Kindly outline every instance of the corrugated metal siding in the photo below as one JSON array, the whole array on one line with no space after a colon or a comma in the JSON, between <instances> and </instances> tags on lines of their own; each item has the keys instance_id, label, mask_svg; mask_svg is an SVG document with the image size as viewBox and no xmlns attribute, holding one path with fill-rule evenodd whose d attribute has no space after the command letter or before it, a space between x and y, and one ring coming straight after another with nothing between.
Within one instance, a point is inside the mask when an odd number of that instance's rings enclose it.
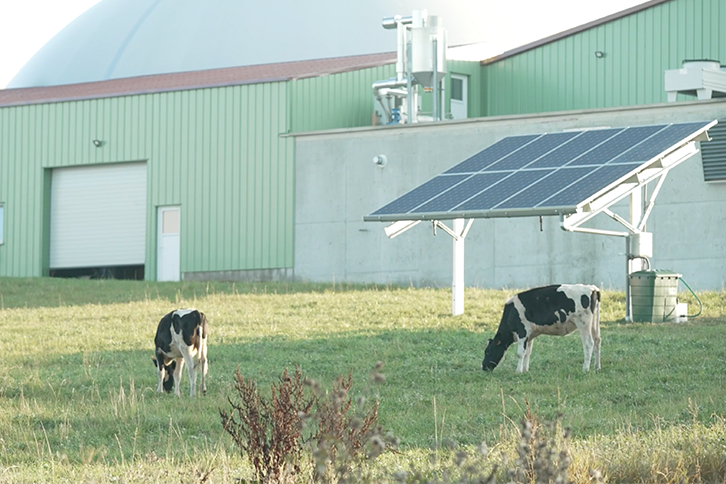
<instances>
[{"instance_id":1,"label":"corrugated metal siding","mask_svg":"<svg viewBox=\"0 0 726 484\"><path fill-rule=\"evenodd\" d=\"M373 82L390 78L395 76L395 64L314 78L309 78L290 81L292 93L291 98L291 128L293 132L311 131L328 129L367 126L372 124L374 101L372 90Z\"/></svg>"},{"instance_id":2,"label":"corrugated metal siding","mask_svg":"<svg viewBox=\"0 0 726 484\"><path fill-rule=\"evenodd\" d=\"M684 59L715 59L726 63L726 34L720 26L726 25L726 0L673 0L560 40L484 66L484 81L485 87L484 114L489 116L647 104L667 101L663 79L665 70L679 68ZM597 50L606 54L603 58L594 57Z\"/></svg>"},{"instance_id":3,"label":"corrugated metal siding","mask_svg":"<svg viewBox=\"0 0 726 484\"><path fill-rule=\"evenodd\" d=\"M718 124L709 130L709 134L711 141L700 143L701 152L704 177L704 181L726 181L726 120L719 120Z\"/></svg>"},{"instance_id":4,"label":"corrugated metal siding","mask_svg":"<svg viewBox=\"0 0 726 484\"><path fill-rule=\"evenodd\" d=\"M40 276L47 268L49 179L46 171L53 167L148 160L147 278L153 278L156 271L156 205L179 204L182 211L181 272L291 268L293 264L293 140L278 136L287 131L287 83L260 84L18 107L0 108L0 200L5 206L5 244L0 247L0 276ZM94 148L92 139L104 140L103 148Z\"/></svg>"}]
</instances>

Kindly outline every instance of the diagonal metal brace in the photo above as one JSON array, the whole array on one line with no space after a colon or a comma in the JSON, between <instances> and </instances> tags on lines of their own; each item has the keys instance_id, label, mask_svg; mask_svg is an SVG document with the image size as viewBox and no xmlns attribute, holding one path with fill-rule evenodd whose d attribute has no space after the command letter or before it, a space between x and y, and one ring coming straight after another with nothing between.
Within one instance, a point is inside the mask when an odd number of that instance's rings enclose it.
<instances>
[{"instance_id":1,"label":"diagonal metal brace","mask_svg":"<svg viewBox=\"0 0 726 484\"><path fill-rule=\"evenodd\" d=\"M469 231L474 219L469 219L462 232L458 234L453 230L447 226L442 222L438 220L433 220L432 222L434 230L434 235L436 235L436 228L440 228L448 234L455 240L460 240L465 238Z\"/></svg>"}]
</instances>

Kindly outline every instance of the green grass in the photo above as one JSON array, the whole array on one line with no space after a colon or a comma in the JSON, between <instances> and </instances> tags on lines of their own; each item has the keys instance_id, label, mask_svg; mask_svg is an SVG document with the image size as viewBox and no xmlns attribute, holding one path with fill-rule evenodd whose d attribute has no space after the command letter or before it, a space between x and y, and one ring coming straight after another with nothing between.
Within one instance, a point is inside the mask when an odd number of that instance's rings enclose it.
<instances>
[{"instance_id":1,"label":"green grass","mask_svg":"<svg viewBox=\"0 0 726 484\"><path fill-rule=\"evenodd\" d=\"M0 482L200 482L211 468L208 482L231 482L251 472L221 428L217 409L227 407L236 368L267 390L285 368L299 366L306 375L329 385L335 377L353 371L354 391L380 400L380 423L401 439L403 454L387 458L391 469L404 465L400 459L416 462L423 452L449 441L468 447L485 442L490 449L507 449L527 405L543 422L564 413L564 424L573 430L572 448L578 453L572 468L585 477L588 465L604 469L610 482L630 482L652 471L663 475L651 482L678 482L678 475L690 475L688 455L709 462L713 453L724 457L698 470L700 476L726 476L726 442L723 436L726 401L725 292L699 293L704 303L703 315L684 324L624 324L623 293L604 292L602 315L603 352L601 372L581 373L582 347L576 334L566 338L543 337L536 340L528 374L516 374L516 348L511 348L504 362L491 374L480 371L484 347L498 325L504 299L514 291L466 290L466 315L450 316L450 290L368 286L214 283L168 283L43 279L0 279ZM185 372L181 399L155 393L156 377L151 358L157 321L169 310L193 305L208 315L210 372L207 397L190 400ZM386 383L374 386L367 378L377 360L385 362ZM681 298L695 308L693 297L684 293ZM653 456L633 464L634 455Z\"/></svg>"}]
</instances>

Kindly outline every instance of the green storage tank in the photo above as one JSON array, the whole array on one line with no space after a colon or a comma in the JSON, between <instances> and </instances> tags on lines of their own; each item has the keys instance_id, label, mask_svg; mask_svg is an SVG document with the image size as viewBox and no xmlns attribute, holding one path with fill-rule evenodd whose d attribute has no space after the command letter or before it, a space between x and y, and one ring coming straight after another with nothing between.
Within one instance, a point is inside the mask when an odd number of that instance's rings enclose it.
<instances>
[{"instance_id":1,"label":"green storage tank","mask_svg":"<svg viewBox=\"0 0 726 484\"><path fill-rule=\"evenodd\" d=\"M632 318L634 322L677 322L676 316L678 284L681 274L670 271L637 271L629 275L630 287Z\"/></svg>"}]
</instances>

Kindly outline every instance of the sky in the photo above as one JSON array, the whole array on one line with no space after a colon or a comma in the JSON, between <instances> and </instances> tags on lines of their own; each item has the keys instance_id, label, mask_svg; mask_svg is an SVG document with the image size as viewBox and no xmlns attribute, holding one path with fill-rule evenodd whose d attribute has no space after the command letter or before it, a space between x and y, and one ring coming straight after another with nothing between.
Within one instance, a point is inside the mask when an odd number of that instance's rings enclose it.
<instances>
[{"instance_id":1,"label":"sky","mask_svg":"<svg viewBox=\"0 0 726 484\"><path fill-rule=\"evenodd\" d=\"M644 0L481 0L491 3L492 18L497 28L492 30L493 38L486 41L500 50L507 50L588 22L645 2ZM82 13L100 1L98 0L0 0L0 89L4 88L28 60L51 38Z\"/></svg>"}]
</instances>

